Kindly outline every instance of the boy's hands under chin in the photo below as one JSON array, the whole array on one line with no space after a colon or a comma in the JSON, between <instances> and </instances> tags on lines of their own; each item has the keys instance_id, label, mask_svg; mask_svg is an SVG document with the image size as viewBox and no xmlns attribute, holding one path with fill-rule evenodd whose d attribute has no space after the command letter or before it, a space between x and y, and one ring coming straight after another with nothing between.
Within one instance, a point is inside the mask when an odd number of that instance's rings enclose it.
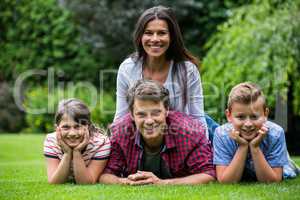
<instances>
[{"instance_id":1,"label":"boy's hands under chin","mask_svg":"<svg viewBox=\"0 0 300 200\"><path fill-rule=\"evenodd\" d=\"M86 126L84 130L83 129L84 133L84 136L83 141L74 148L74 151L78 151L81 152L88 144L90 139L89 132L88 128Z\"/></svg>"},{"instance_id":2,"label":"boy's hands under chin","mask_svg":"<svg viewBox=\"0 0 300 200\"><path fill-rule=\"evenodd\" d=\"M56 135L58 144L61 148L63 152L68 154L72 153L72 148L67 145L64 141L62 137L60 128L58 126L56 129Z\"/></svg>"},{"instance_id":3,"label":"boy's hands under chin","mask_svg":"<svg viewBox=\"0 0 300 200\"><path fill-rule=\"evenodd\" d=\"M251 139L250 146L251 148L255 148L259 147L259 146L261 142L267 134L268 130L268 128L264 125L260 128L262 129L259 129L256 137L252 140Z\"/></svg>"},{"instance_id":4,"label":"boy's hands under chin","mask_svg":"<svg viewBox=\"0 0 300 200\"><path fill-rule=\"evenodd\" d=\"M248 144L249 144L247 140L246 140L240 136L240 132L234 129L232 129L229 136L234 140L241 146L248 146Z\"/></svg>"}]
</instances>

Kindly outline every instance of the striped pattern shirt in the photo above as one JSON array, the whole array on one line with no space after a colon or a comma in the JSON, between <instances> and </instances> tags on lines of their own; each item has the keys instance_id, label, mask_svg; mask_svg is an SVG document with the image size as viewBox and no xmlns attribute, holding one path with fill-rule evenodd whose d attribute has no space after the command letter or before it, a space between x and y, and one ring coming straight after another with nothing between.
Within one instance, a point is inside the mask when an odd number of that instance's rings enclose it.
<instances>
[{"instance_id":1,"label":"striped pattern shirt","mask_svg":"<svg viewBox=\"0 0 300 200\"><path fill-rule=\"evenodd\" d=\"M82 153L82 156L86 166L88 166L92 159L93 160L104 160L109 158L110 154L111 146L109 138L99 133L95 133L90 139L89 143L85 149ZM44 141L44 156L48 158L52 158L61 160L64 154L61 148L58 144L56 136L56 132L48 134L47 135ZM73 168L71 164L71 168L69 178L70 180L74 180Z\"/></svg>"}]
</instances>

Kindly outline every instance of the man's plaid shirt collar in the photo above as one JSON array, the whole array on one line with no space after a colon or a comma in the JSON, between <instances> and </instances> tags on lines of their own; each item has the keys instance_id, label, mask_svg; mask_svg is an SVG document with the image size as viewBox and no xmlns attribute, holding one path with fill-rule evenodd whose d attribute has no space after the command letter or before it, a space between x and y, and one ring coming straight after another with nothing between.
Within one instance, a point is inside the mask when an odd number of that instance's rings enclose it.
<instances>
[{"instance_id":1,"label":"man's plaid shirt collar","mask_svg":"<svg viewBox=\"0 0 300 200\"><path fill-rule=\"evenodd\" d=\"M170 149L175 148L176 148L176 146L175 142L173 138L170 137L173 137L169 135L168 132L164 134L163 146L162 151L163 152ZM140 131L136 129L134 132L135 138L135 142L133 143L141 149L144 150L143 145L143 144Z\"/></svg>"}]
</instances>

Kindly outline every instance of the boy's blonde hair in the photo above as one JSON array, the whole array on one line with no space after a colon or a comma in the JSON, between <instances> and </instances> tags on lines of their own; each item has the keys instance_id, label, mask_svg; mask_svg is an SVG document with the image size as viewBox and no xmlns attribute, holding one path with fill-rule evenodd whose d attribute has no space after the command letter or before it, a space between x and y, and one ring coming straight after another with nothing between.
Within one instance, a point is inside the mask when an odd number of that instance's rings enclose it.
<instances>
[{"instance_id":1,"label":"boy's blonde hair","mask_svg":"<svg viewBox=\"0 0 300 200\"><path fill-rule=\"evenodd\" d=\"M237 85L232 88L229 94L227 106L227 107L230 112L233 104L233 103L237 103L248 104L255 102L259 98L261 98L263 102L263 106L264 110L267 108L266 101L265 97L262 91L259 86L253 83L249 82L244 82Z\"/></svg>"}]
</instances>

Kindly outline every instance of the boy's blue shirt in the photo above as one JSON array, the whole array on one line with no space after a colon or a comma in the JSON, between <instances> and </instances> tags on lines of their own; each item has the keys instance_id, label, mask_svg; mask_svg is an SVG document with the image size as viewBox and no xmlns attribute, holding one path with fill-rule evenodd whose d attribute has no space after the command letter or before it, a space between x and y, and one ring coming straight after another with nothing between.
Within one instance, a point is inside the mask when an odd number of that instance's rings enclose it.
<instances>
[{"instance_id":1,"label":"boy's blue shirt","mask_svg":"<svg viewBox=\"0 0 300 200\"><path fill-rule=\"evenodd\" d=\"M266 136L261 143L260 147L267 161L271 167L283 167L283 178L290 178L295 176L292 171L288 169L289 165L288 155L285 138L284 132L283 128L276 124L268 120L265 124L268 128L268 132ZM213 161L215 165L222 165L226 166L229 165L235 154L238 148L238 144L234 140L230 138L229 134L233 127L231 123L227 123L215 129L214 140L213 138L214 156ZM255 171L253 162L251 156L250 152L248 152L246 162L245 169L251 176L255 177Z\"/></svg>"}]
</instances>

